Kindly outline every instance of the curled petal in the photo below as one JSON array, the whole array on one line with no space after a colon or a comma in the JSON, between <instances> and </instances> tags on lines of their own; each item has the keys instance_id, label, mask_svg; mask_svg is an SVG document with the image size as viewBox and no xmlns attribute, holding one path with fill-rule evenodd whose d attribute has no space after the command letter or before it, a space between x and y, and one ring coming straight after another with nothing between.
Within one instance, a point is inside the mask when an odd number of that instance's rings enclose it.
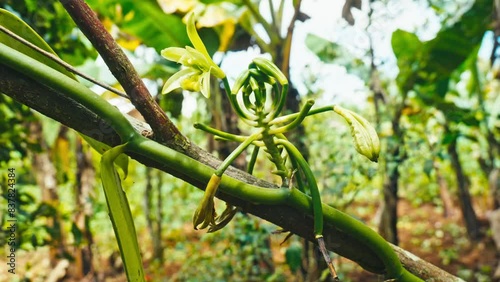
<instances>
[{"instance_id":1,"label":"curled petal","mask_svg":"<svg viewBox=\"0 0 500 282\"><path fill-rule=\"evenodd\" d=\"M226 208L220 216L215 219L215 223L211 226L209 228L207 232L210 233L217 231L221 229L227 225L232 219L236 213L238 209L231 205L227 204L226 203Z\"/></svg>"},{"instance_id":2,"label":"curled petal","mask_svg":"<svg viewBox=\"0 0 500 282\"><path fill-rule=\"evenodd\" d=\"M168 79L163 87L162 92L162 94L166 94L169 93L175 89L181 87L181 82L187 77L185 76L190 76L195 74L198 73L194 70L189 68L186 68L174 74Z\"/></svg>"},{"instance_id":3,"label":"curled petal","mask_svg":"<svg viewBox=\"0 0 500 282\"><path fill-rule=\"evenodd\" d=\"M195 49L202 53L205 57L210 57L206 48L197 32L195 24L194 13L189 13L187 16L187 25L186 23L187 29L187 33L189 38Z\"/></svg>"},{"instance_id":4,"label":"curled petal","mask_svg":"<svg viewBox=\"0 0 500 282\"><path fill-rule=\"evenodd\" d=\"M199 85L201 85L200 89L202 94L207 98L211 97L210 96L210 71L208 72L206 72L201 75L201 78L199 82Z\"/></svg>"}]
</instances>

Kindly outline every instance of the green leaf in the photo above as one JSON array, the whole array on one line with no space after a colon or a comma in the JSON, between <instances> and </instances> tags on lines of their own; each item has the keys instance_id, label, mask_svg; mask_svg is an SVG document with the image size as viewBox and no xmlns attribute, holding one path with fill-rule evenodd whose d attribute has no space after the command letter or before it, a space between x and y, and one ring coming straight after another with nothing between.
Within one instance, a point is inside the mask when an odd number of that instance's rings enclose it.
<instances>
[{"instance_id":1,"label":"green leaf","mask_svg":"<svg viewBox=\"0 0 500 282\"><path fill-rule=\"evenodd\" d=\"M49 52L55 55L55 53L45 41L28 25L15 15L4 9L0 9L0 25L45 51ZM0 42L41 62L55 69L71 78L76 79L74 75L58 64L51 59L32 49L5 33L0 31Z\"/></svg>"},{"instance_id":2,"label":"green leaf","mask_svg":"<svg viewBox=\"0 0 500 282\"><path fill-rule=\"evenodd\" d=\"M313 34L307 34L305 41L306 46L315 54L317 55L320 60L326 63L331 63L340 56L340 46L335 43Z\"/></svg>"},{"instance_id":3,"label":"green leaf","mask_svg":"<svg viewBox=\"0 0 500 282\"><path fill-rule=\"evenodd\" d=\"M415 74L421 68L419 62L421 61L423 44L415 34L399 29L392 33L391 44L395 55L397 59L397 63L399 68L399 73L396 80L399 87L405 92L412 88L415 82L412 78Z\"/></svg>"},{"instance_id":4,"label":"green leaf","mask_svg":"<svg viewBox=\"0 0 500 282\"><path fill-rule=\"evenodd\" d=\"M101 162L101 178L105 195L109 210L110 217L117 240L125 270L129 281L145 281L144 273L138 239L133 219L128 201L125 192L124 192L117 172L113 164L117 157L124 154L126 143L112 148L102 155Z\"/></svg>"},{"instance_id":5,"label":"green leaf","mask_svg":"<svg viewBox=\"0 0 500 282\"><path fill-rule=\"evenodd\" d=\"M426 73L434 73L440 76L448 76L458 67L463 63L482 41L483 35L489 28L491 21L493 2L492 0L476 0L471 8L467 12L463 14L459 21L453 25L440 31L434 39L425 44L425 51L428 55L424 70Z\"/></svg>"},{"instance_id":6,"label":"green leaf","mask_svg":"<svg viewBox=\"0 0 500 282\"><path fill-rule=\"evenodd\" d=\"M121 154L114 160L114 164L118 169L119 167L120 177L121 179L125 179L127 177L128 173L128 168L129 158L126 154ZM103 154L111 148L109 145L103 143L83 134L79 134L88 144L100 154L102 155Z\"/></svg>"},{"instance_id":7,"label":"green leaf","mask_svg":"<svg viewBox=\"0 0 500 282\"><path fill-rule=\"evenodd\" d=\"M434 161L430 159L429 159L425 161L424 164L423 170L427 177L430 177L432 172L434 169Z\"/></svg>"},{"instance_id":8,"label":"green leaf","mask_svg":"<svg viewBox=\"0 0 500 282\"><path fill-rule=\"evenodd\" d=\"M448 89L447 82L452 73L473 53L481 42L485 31L489 28L493 4L493 0L477 0L474 4L454 25L442 29L433 40L423 43L414 34L399 30L395 31L392 38L392 44L393 50L398 60L398 64L400 72L397 78L398 84L405 93L412 88L416 84L431 86L428 91L437 92L442 98Z\"/></svg>"},{"instance_id":9,"label":"green leaf","mask_svg":"<svg viewBox=\"0 0 500 282\"><path fill-rule=\"evenodd\" d=\"M93 9L113 19L122 17L126 19L116 23L121 29L141 39L145 45L155 48L158 53L163 49L167 47L183 47L191 44L187 35L186 28L181 18L177 15L164 13L156 1L148 0L139 1L127 0L93 0L89 2ZM116 5L122 6L122 15L116 15Z\"/></svg>"},{"instance_id":10,"label":"green leaf","mask_svg":"<svg viewBox=\"0 0 500 282\"><path fill-rule=\"evenodd\" d=\"M440 109L445 115L448 122L457 123L461 123L465 124L469 126L479 126L479 122L476 118L475 111L458 107L454 103L448 102L441 102L435 106Z\"/></svg>"}]
</instances>

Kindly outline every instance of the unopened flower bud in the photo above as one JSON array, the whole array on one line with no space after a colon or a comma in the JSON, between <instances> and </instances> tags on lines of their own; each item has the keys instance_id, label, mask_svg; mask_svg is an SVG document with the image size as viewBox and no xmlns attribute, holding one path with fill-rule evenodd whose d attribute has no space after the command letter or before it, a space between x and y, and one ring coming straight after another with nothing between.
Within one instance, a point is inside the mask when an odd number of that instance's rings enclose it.
<instances>
[{"instance_id":1,"label":"unopened flower bud","mask_svg":"<svg viewBox=\"0 0 500 282\"><path fill-rule=\"evenodd\" d=\"M377 133L373 127L366 119L352 111L343 108L339 106L334 106L333 109L334 111L345 119L349 125L351 129L351 133L354 140L355 148L359 153L365 156L373 162L377 162L380 152L380 142Z\"/></svg>"}]
</instances>

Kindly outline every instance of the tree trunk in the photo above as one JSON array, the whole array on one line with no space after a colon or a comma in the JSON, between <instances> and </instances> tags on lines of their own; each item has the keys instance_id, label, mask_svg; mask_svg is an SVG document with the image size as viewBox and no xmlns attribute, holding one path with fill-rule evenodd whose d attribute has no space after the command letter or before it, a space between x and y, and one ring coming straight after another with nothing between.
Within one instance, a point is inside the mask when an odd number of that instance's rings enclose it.
<instances>
[{"instance_id":1,"label":"tree trunk","mask_svg":"<svg viewBox=\"0 0 500 282\"><path fill-rule=\"evenodd\" d=\"M402 151L404 144L404 137L399 124L402 111L401 107L396 113L392 120L393 135L387 139L387 148L385 162L385 178L383 186L383 197L384 201L382 207L381 218L379 224L379 232L383 238L395 245L399 244L397 225L398 217L397 211L398 205L398 199L399 179L400 175L399 170L399 166L407 156Z\"/></svg>"},{"instance_id":2,"label":"tree trunk","mask_svg":"<svg viewBox=\"0 0 500 282\"><path fill-rule=\"evenodd\" d=\"M85 150L82 145L82 141L79 137L77 140L76 157L77 165L76 180L75 203L76 208L73 219L75 225L82 234L81 242L75 242L75 245L73 255L75 263L70 265L72 274L75 279L81 280L86 276L94 272L93 261L93 256L92 249L93 239L91 231L88 227L88 224L93 211L90 200L92 191L94 186L95 175L95 171L92 165L92 158L90 149Z\"/></svg>"},{"instance_id":3,"label":"tree trunk","mask_svg":"<svg viewBox=\"0 0 500 282\"><path fill-rule=\"evenodd\" d=\"M443 203L444 211L444 216L446 217L450 217L454 216L454 207L450 192L448 188L448 184L446 180L442 174L439 166L436 160L433 160L433 164L435 172L436 178L439 188L440 196Z\"/></svg>"},{"instance_id":4,"label":"tree trunk","mask_svg":"<svg viewBox=\"0 0 500 282\"><path fill-rule=\"evenodd\" d=\"M489 174L488 177L489 188L490 192L491 204L493 210L498 209L500 208L500 168L493 168Z\"/></svg>"},{"instance_id":5,"label":"tree trunk","mask_svg":"<svg viewBox=\"0 0 500 282\"><path fill-rule=\"evenodd\" d=\"M157 261L161 264L163 261L163 255L164 247L162 243L162 225L163 215L161 211L163 200L162 202L161 183L161 176L155 168L146 167L146 173L147 181L144 194L144 211L147 218L147 225L149 234L151 234L153 253L153 259Z\"/></svg>"},{"instance_id":6,"label":"tree trunk","mask_svg":"<svg viewBox=\"0 0 500 282\"><path fill-rule=\"evenodd\" d=\"M469 181L466 175L464 174L462 166L460 162L458 153L457 148L457 140L456 138L448 145L448 152L453 169L454 168L456 176L458 188L458 192L459 200L463 218L465 222L467 233L470 239L475 241L481 238L480 230L480 226L475 212L473 208L472 203L471 197L469 191Z\"/></svg>"},{"instance_id":7,"label":"tree trunk","mask_svg":"<svg viewBox=\"0 0 500 282\"><path fill-rule=\"evenodd\" d=\"M37 153L33 155L33 168L36 181L42 192L42 203L49 205L54 209L54 214L52 214L47 219L47 226L53 230L51 240L49 254L50 266L55 267L59 259L65 256L65 247L66 241L63 233L61 227L60 215L57 209L60 203L57 192L57 186L56 169L50 158L50 149L44 139L42 132L42 124L37 121L32 123L31 124L31 135L41 147L41 152Z\"/></svg>"},{"instance_id":8,"label":"tree trunk","mask_svg":"<svg viewBox=\"0 0 500 282\"><path fill-rule=\"evenodd\" d=\"M394 245L398 245L399 241L397 228L398 214L397 216L398 196L398 190L399 170L397 166L392 167L386 164L387 168L385 179L383 186L383 194L384 200L382 206L381 218L379 225L379 233L383 237L389 242L393 243ZM399 155L399 146L398 144L394 155Z\"/></svg>"}]
</instances>

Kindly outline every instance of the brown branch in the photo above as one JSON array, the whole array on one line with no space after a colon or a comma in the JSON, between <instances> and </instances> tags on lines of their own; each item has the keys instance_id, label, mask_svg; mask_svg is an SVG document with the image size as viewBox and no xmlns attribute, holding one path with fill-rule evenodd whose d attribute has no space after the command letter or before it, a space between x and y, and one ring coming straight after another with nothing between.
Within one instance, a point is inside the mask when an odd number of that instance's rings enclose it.
<instances>
[{"instance_id":1,"label":"brown branch","mask_svg":"<svg viewBox=\"0 0 500 282\"><path fill-rule=\"evenodd\" d=\"M84 0L59 0L80 29L90 41L102 57L112 73L116 78L130 98L131 101L147 122L153 129L155 140L182 151L187 147L189 142L179 131L175 125L167 116L160 106L156 103L133 66L125 54L99 20L95 12L86 4Z\"/></svg>"},{"instance_id":2,"label":"brown branch","mask_svg":"<svg viewBox=\"0 0 500 282\"><path fill-rule=\"evenodd\" d=\"M288 27L286 36L284 40L282 58L281 70L282 70L287 78L289 78L289 70L290 58L292 41L294 28L295 28L295 23L300 13L300 9L302 1L298 0L296 4L294 14Z\"/></svg>"}]
</instances>

